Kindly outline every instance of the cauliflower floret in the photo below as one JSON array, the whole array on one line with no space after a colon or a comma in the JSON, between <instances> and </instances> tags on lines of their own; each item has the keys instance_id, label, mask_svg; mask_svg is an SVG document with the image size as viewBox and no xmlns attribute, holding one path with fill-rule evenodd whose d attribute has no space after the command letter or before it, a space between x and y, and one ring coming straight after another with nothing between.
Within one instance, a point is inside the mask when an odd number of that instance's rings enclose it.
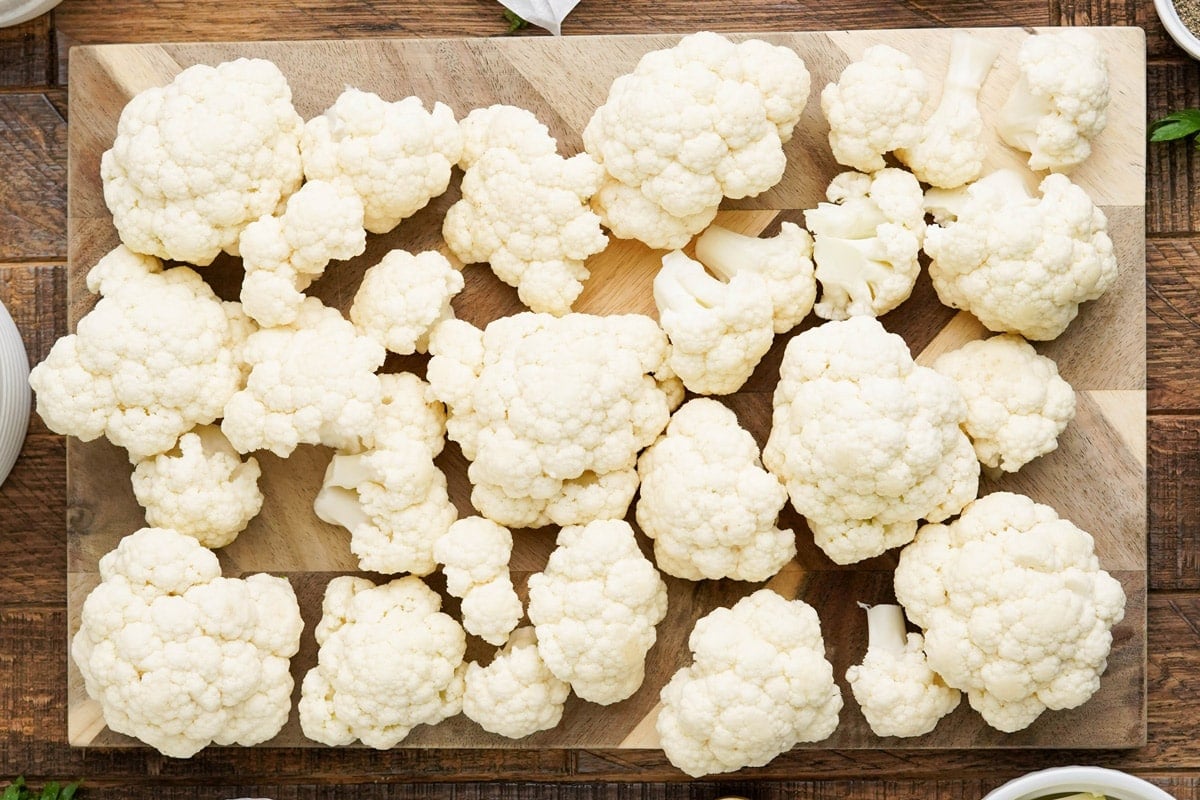
<instances>
[{"instance_id":1,"label":"cauliflower floret","mask_svg":"<svg viewBox=\"0 0 1200 800\"><path fill-rule=\"evenodd\" d=\"M924 249L931 259L929 274L941 303L969 311L991 331L1016 333L1033 340L1050 340L1060 335L1077 315L1081 303L1098 298L1117 281L1118 267L1105 216L1084 191L1062 175L1048 175L1040 184L1041 199L1030 195L1020 174L1002 169L958 190L930 190L925 198L937 224L928 227Z\"/></svg>"},{"instance_id":2,"label":"cauliflower floret","mask_svg":"<svg viewBox=\"0 0 1200 800\"><path fill-rule=\"evenodd\" d=\"M298 652L303 623L296 597L287 580L259 573L244 579L223 578L217 557L194 538L169 529L144 528L123 538L117 547L99 560L100 584L88 594L80 613L80 627L71 642L71 655L82 674L88 695L101 704L105 724L114 731L133 736L169 756L186 759L211 743L254 746L278 734L290 712L293 681L289 671L289 659Z\"/></svg>"},{"instance_id":3,"label":"cauliflower floret","mask_svg":"<svg viewBox=\"0 0 1200 800\"><path fill-rule=\"evenodd\" d=\"M415 254L402 250L392 250L378 263L366 271L349 312L349 317L361 334L370 336L390 351L402 355L427 351L429 332L439 323L454 316L450 301L464 288L465 282L461 272L455 269L445 257L436 251L427 251Z\"/></svg>"},{"instance_id":4,"label":"cauliflower floret","mask_svg":"<svg viewBox=\"0 0 1200 800\"><path fill-rule=\"evenodd\" d=\"M837 83L829 83L821 92L821 108L830 126L829 142L838 163L866 174L885 168L883 154L914 146L920 139L922 131L921 117L929 95L928 80L908 55L886 45L876 45L866 49L859 60L848 65L841 74Z\"/></svg>"},{"instance_id":5,"label":"cauliflower floret","mask_svg":"<svg viewBox=\"0 0 1200 800\"><path fill-rule=\"evenodd\" d=\"M691 580L731 578L736 580L765 581L796 555L795 536L790 529L780 530L777 524L778 514L787 500L787 492L776 477L762 469L758 447L751 435L739 426L736 415L716 401L700 397L685 404L673 416L664 435L639 456L638 468L641 486L636 515L638 525L654 542L655 564L666 574Z\"/></svg>"},{"instance_id":6,"label":"cauliflower floret","mask_svg":"<svg viewBox=\"0 0 1200 800\"><path fill-rule=\"evenodd\" d=\"M265 216L248 225L242 233L239 244L245 270L240 296L245 313L263 327L285 325L293 322L304 298L303 290L320 277L331 260L345 260L361 254L366 244L362 203L347 182L310 181L289 198L282 214Z\"/></svg>"},{"instance_id":7,"label":"cauliflower floret","mask_svg":"<svg viewBox=\"0 0 1200 800\"><path fill-rule=\"evenodd\" d=\"M301 186L302 172L299 145L303 121L292 106L291 91L283 74L270 61L244 58L214 66L194 65L180 72L169 85L139 92L122 110L113 146L102 155L100 167L105 200L123 244L135 252L207 266L223 250L237 255L238 236L247 224L276 210L278 205Z\"/></svg>"},{"instance_id":8,"label":"cauliflower floret","mask_svg":"<svg viewBox=\"0 0 1200 800\"><path fill-rule=\"evenodd\" d=\"M1000 112L996 127L1000 136L1010 146L1030 154L1028 162L1032 170L1068 171L1086 159L1091 154L1091 141L1106 128L1109 99L1109 83L1106 57L1098 40L1086 31L1071 29L1052 33L1042 33L1026 38L1016 53L1020 76Z\"/></svg>"},{"instance_id":9,"label":"cauliflower floret","mask_svg":"<svg viewBox=\"0 0 1200 800\"><path fill-rule=\"evenodd\" d=\"M428 204L429 200L447 191L452 168L462 154L463 140L451 109L438 101L429 112L417 96L390 103L371 93L348 87L328 110L306 123L300 143L305 177L310 181L348 179L363 204L366 231L384 234Z\"/></svg>"},{"instance_id":10,"label":"cauliflower floret","mask_svg":"<svg viewBox=\"0 0 1200 800\"><path fill-rule=\"evenodd\" d=\"M321 620L314 635L318 644L317 666L307 671L298 708L301 729L309 739L332 746L347 745L358 739L369 748L390 749L402 741L417 724L433 725L461 712L466 636L458 622L440 610L441 598L418 578L409 575L378 586L363 578L345 576L332 579L325 591Z\"/></svg>"},{"instance_id":11,"label":"cauliflower floret","mask_svg":"<svg viewBox=\"0 0 1200 800\"><path fill-rule=\"evenodd\" d=\"M582 526L562 527L544 571L530 576L528 614L536 632L538 651L549 670L559 679L569 683L577 696L603 706L629 698L643 683L646 654L656 641L656 626L666 616L667 588L653 564L640 553L632 527L623 520L601 520Z\"/></svg>"},{"instance_id":12,"label":"cauliflower floret","mask_svg":"<svg viewBox=\"0 0 1200 800\"><path fill-rule=\"evenodd\" d=\"M132 464L173 448L179 436L196 426L213 422L244 380L238 347L245 333L236 304L222 303L200 276L188 267L177 267L163 272L159 259L136 254L122 244L103 257L87 274L88 289L103 296L78 323L76 333L59 338L45 360L32 369L29 380L37 395L37 411L50 429L88 442L103 436L127 450Z\"/></svg>"},{"instance_id":13,"label":"cauliflower floret","mask_svg":"<svg viewBox=\"0 0 1200 800\"><path fill-rule=\"evenodd\" d=\"M971 342L938 358L931 367L956 382L967 403L967 415L963 428L971 439L978 459L986 467L1014 473L1028 462L1057 448L1058 437L1076 414L1075 395L1071 385L1060 377L1054 360L1038 354L1030 344L1018 336L1003 334L984 340Z\"/></svg>"},{"instance_id":14,"label":"cauliflower floret","mask_svg":"<svg viewBox=\"0 0 1200 800\"><path fill-rule=\"evenodd\" d=\"M803 213L814 239L813 258L816 264L815 276L821 287L821 298L813 309L823 319L841 320L856 315L880 316L896 307L910 296L920 269L919 254L926 227L923 195L918 181L911 173L895 168L885 168L871 175L845 171L835 177L827 189L828 202Z\"/></svg>"},{"instance_id":15,"label":"cauliflower floret","mask_svg":"<svg viewBox=\"0 0 1200 800\"><path fill-rule=\"evenodd\" d=\"M953 381L932 370L915 364L902 337L887 332L874 317L854 317L848 320L826 323L792 338L785 351L775 394L771 433L763 452L763 462L785 485L795 509L805 516L818 546L837 564L855 563L912 541L919 519L941 521L957 513L977 495L979 466L970 442L960 427L966 416L966 405Z\"/></svg>"},{"instance_id":16,"label":"cauliflower floret","mask_svg":"<svg viewBox=\"0 0 1200 800\"><path fill-rule=\"evenodd\" d=\"M752 271L738 272L727 283L708 275L700 263L689 258L679 250L664 255L653 285L654 298L662 326L672 344L668 365L690 391L702 394L729 394L741 388L773 342L773 305L768 284L760 274Z\"/></svg>"},{"instance_id":17,"label":"cauliflower floret","mask_svg":"<svg viewBox=\"0 0 1200 800\"><path fill-rule=\"evenodd\" d=\"M614 81L606 101L594 114L583 132L584 147L624 189L607 187L592 200L605 225L619 238L637 238L653 248L678 249L711 221L722 198L754 197L778 183L786 165L782 144L787 142L807 102L811 78L801 58L790 49L753 39L736 44L717 34L704 32L684 37L675 47L645 54L633 72Z\"/></svg>"},{"instance_id":18,"label":"cauliflower floret","mask_svg":"<svg viewBox=\"0 0 1200 800\"><path fill-rule=\"evenodd\" d=\"M565 702L571 690L570 685L554 677L538 653L536 633L532 627L522 627L513 632L504 648L498 652L486 668L472 661L467 667L463 700L463 714L486 730L509 738L518 739L556 726L561 718Z\"/></svg>"},{"instance_id":19,"label":"cauliflower floret","mask_svg":"<svg viewBox=\"0 0 1200 800\"><path fill-rule=\"evenodd\" d=\"M520 620L524 610L511 582L508 566L512 550L512 537L509 530L482 517L471 517L455 521L434 543L433 555L437 562L443 565L449 594L462 599L462 623L467 632L478 636L492 645L503 645Z\"/></svg>"},{"instance_id":20,"label":"cauliflower floret","mask_svg":"<svg viewBox=\"0 0 1200 800\"><path fill-rule=\"evenodd\" d=\"M403 372L378 375L381 388L380 403L374 415L375 423L372 433L363 443L370 449L385 449L393 442L405 443L415 441L424 444L431 452L434 457L441 453L445 443L446 423L445 406L434 398L429 384L412 373Z\"/></svg>"},{"instance_id":21,"label":"cauliflower floret","mask_svg":"<svg viewBox=\"0 0 1200 800\"><path fill-rule=\"evenodd\" d=\"M927 663L949 685L966 692L971 705L991 727L1011 733L1029 726L1045 710L1074 709L1088 700L1098 689L1112 641L1111 628L1123 619L1125 598L1121 583L1100 568L1091 536L1044 505L1018 494L997 492L972 502L953 523L924 525L913 542L901 552L894 579L896 596L911 620L924 630Z\"/></svg>"},{"instance_id":22,"label":"cauliflower floret","mask_svg":"<svg viewBox=\"0 0 1200 800\"><path fill-rule=\"evenodd\" d=\"M869 634L868 647L862 662L848 668L846 678L865 718L877 736L915 737L933 731L940 719L958 707L961 698L958 690L947 686L941 678L929 668L923 651L924 639L920 633L906 633L903 609L897 605L884 604L867 607Z\"/></svg>"},{"instance_id":23,"label":"cauliflower floret","mask_svg":"<svg viewBox=\"0 0 1200 800\"><path fill-rule=\"evenodd\" d=\"M800 600L787 600L768 589L761 589L737 602L732 608L717 608L696 622L688 640L694 663L677 671L661 692L662 709L656 723L664 753L671 763L693 777L732 771L749 766L761 766L800 743L826 740L836 730L843 701L825 650L816 610Z\"/></svg>"},{"instance_id":24,"label":"cauliflower floret","mask_svg":"<svg viewBox=\"0 0 1200 800\"><path fill-rule=\"evenodd\" d=\"M553 155L557 153L557 141L550 135L547 127L531 112L523 108L499 104L486 107L473 109L459 124L463 139L463 147L459 165L464 171L472 167L487 150L498 148L513 151L523 160L533 160L542 156Z\"/></svg>"},{"instance_id":25,"label":"cauliflower floret","mask_svg":"<svg viewBox=\"0 0 1200 800\"><path fill-rule=\"evenodd\" d=\"M257 460L249 457L244 463L216 426L199 426L181 437L175 449L138 463L132 475L133 490L138 503L145 508L147 524L153 527L169 528L195 538L207 548L218 548L230 544L261 510L263 497L257 483L261 473Z\"/></svg>"}]
</instances>

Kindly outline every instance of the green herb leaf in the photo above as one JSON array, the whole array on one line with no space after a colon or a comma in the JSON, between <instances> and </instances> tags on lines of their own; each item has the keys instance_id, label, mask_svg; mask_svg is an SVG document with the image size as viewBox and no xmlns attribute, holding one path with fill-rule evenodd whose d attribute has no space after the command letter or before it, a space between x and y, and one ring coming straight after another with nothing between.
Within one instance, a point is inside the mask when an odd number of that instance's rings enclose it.
<instances>
[{"instance_id":1,"label":"green herb leaf","mask_svg":"<svg viewBox=\"0 0 1200 800\"><path fill-rule=\"evenodd\" d=\"M72 800L80 785L79 781L69 784L63 788L59 796L58 800Z\"/></svg>"},{"instance_id":2,"label":"green herb leaf","mask_svg":"<svg viewBox=\"0 0 1200 800\"><path fill-rule=\"evenodd\" d=\"M503 18L507 21L508 25L507 33L511 34L528 27L530 23L522 18L515 12L510 9L505 9L503 13Z\"/></svg>"},{"instance_id":3,"label":"green herb leaf","mask_svg":"<svg viewBox=\"0 0 1200 800\"><path fill-rule=\"evenodd\" d=\"M5 789L3 794L0 798L0 800L20 800L22 794L22 790L25 784L23 777L18 777Z\"/></svg>"},{"instance_id":4,"label":"green herb leaf","mask_svg":"<svg viewBox=\"0 0 1200 800\"><path fill-rule=\"evenodd\" d=\"M52 782L45 785L39 797L39 800L58 800L60 792L60 785L56 782Z\"/></svg>"},{"instance_id":5,"label":"green herb leaf","mask_svg":"<svg viewBox=\"0 0 1200 800\"><path fill-rule=\"evenodd\" d=\"M26 784L23 777L17 777L0 795L0 800L72 800L81 784L77 781L62 787L58 782L47 783L40 792L32 791Z\"/></svg>"},{"instance_id":6,"label":"green herb leaf","mask_svg":"<svg viewBox=\"0 0 1200 800\"><path fill-rule=\"evenodd\" d=\"M1150 129L1150 141L1157 142L1178 140L1188 138L1200 132L1200 109L1193 108L1176 111L1154 122Z\"/></svg>"}]
</instances>

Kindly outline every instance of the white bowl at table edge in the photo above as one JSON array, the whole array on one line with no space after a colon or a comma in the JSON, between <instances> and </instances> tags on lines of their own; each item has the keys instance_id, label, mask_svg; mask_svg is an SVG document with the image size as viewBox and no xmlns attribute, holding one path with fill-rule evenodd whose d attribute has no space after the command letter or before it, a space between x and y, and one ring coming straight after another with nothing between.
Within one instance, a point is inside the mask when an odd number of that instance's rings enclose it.
<instances>
[{"instance_id":1,"label":"white bowl at table edge","mask_svg":"<svg viewBox=\"0 0 1200 800\"><path fill-rule=\"evenodd\" d=\"M1173 796L1156 786L1140 778L1117 770L1091 766L1067 766L1046 769L1027 774L1007 782L988 793L982 800L1034 800L1038 798L1066 793L1091 792L1104 795L1115 800L1176 800Z\"/></svg>"}]
</instances>

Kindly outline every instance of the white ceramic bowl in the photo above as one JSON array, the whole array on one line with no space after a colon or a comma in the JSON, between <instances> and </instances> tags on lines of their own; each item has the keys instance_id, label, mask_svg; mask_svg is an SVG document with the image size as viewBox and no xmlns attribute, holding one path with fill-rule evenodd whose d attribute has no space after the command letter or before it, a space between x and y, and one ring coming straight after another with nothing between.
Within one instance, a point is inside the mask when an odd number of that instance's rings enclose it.
<instances>
[{"instance_id":1,"label":"white ceramic bowl","mask_svg":"<svg viewBox=\"0 0 1200 800\"><path fill-rule=\"evenodd\" d=\"M34 18L49 11L59 4L60 0L0 0L0 27L4 27L18 24Z\"/></svg>"},{"instance_id":2,"label":"white ceramic bowl","mask_svg":"<svg viewBox=\"0 0 1200 800\"><path fill-rule=\"evenodd\" d=\"M1189 29L1182 21L1175 7L1173 0L1154 0L1154 4L1159 17L1171 38L1184 50L1194 58L1200 59L1200 38Z\"/></svg>"},{"instance_id":3,"label":"white ceramic bowl","mask_svg":"<svg viewBox=\"0 0 1200 800\"><path fill-rule=\"evenodd\" d=\"M4 305L0 302L0 485L10 472L25 439L30 411L31 392L28 381L29 370L26 352L16 326Z\"/></svg>"},{"instance_id":4,"label":"white ceramic bowl","mask_svg":"<svg viewBox=\"0 0 1200 800\"><path fill-rule=\"evenodd\" d=\"M1151 783L1124 772L1105 768L1086 766L1067 766L1047 769L1025 775L1006 783L987 794L983 800L1029 800L1067 793L1090 792L1104 795L1113 800L1176 800L1173 796Z\"/></svg>"}]
</instances>

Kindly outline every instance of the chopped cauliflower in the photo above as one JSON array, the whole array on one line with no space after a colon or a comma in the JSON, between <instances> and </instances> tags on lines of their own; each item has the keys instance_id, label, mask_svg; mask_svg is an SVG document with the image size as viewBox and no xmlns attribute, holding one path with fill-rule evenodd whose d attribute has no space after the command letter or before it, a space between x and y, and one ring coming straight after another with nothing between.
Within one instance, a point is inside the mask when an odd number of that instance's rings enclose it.
<instances>
[{"instance_id":1,"label":"chopped cauliflower","mask_svg":"<svg viewBox=\"0 0 1200 800\"><path fill-rule=\"evenodd\" d=\"M766 581L796 555L795 536L790 529L781 530L777 524L779 512L787 500L787 492L778 479L762 468L758 447L751 435L738 425L737 415L713 399L699 398L687 402L673 415L665 433L639 457L638 468L641 486L635 514L639 528L654 541L655 564L666 574L691 580L731 578L735 580Z\"/></svg>"},{"instance_id":2,"label":"chopped cauliflower","mask_svg":"<svg viewBox=\"0 0 1200 800\"><path fill-rule=\"evenodd\" d=\"M503 645L523 615L523 606L513 587L508 567L513 545L511 533L508 529L482 517L471 517L455 521L434 543L433 556L442 565L449 594L461 599L462 623L466 631L493 645Z\"/></svg>"},{"instance_id":3,"label":"chopped cauliflower","mask_svg":"<svg viewBox=\"0 0 1200 800\"><path fill-rule=\"evenodd\" d=\"M536 633L532 627L522 627L512 633L503 649L499 650L487 667L471 661L466 669L463 714L486 730L513 739L519 739L556 726L561 719L565 702L571 690L570 685L556 678L546 666L538 652Z\"/></svg>"},{"instance_id":4,"label":"chopped cauliflower","mask_svg":"<svg viewBox=\"0 0 1200 800\"><path fill-rule=\"evenodd\" d=\"M557 141L549 134L549 130L532 112L522 108L506 105L497 104L486 107L473 109L459 124L463 139L463 147L459 165L464 171L472 167L487 150L498 148L513 151L523 160L532 160L557 153Z\"/></svg>"},{"instance_id":5,"label":"chopped cauliflower","mask_svg":"<svg viewBox=\"0 0 1200 800\"><path fill-rule=\"evenodd\" d=\"M435 457L442 452L445 442L446 414L444 405L434 397L430 385L415 374L404 372L380 374L381 399L374 415L375 423L371 436L363 442L370 449L386 449L391 443L416 441L424 444Z\"/></svg>"},{"instance_id":6,"label":"chopped cauliflower","mask_svg":"<svg viewBox=\"0 0 1200 800\"><path fill-rule=\"evenodd\" d=\"M391 352L406 355L427 350L429 333L439 323L454 316L451 301L463 288L465 283L462 273L454 268L444 256L434 250L414 254L398 249L390 251L379 263L366 270L349 312L349 317L361 334L370 336Z\"/></svg>"}]
</instances>

